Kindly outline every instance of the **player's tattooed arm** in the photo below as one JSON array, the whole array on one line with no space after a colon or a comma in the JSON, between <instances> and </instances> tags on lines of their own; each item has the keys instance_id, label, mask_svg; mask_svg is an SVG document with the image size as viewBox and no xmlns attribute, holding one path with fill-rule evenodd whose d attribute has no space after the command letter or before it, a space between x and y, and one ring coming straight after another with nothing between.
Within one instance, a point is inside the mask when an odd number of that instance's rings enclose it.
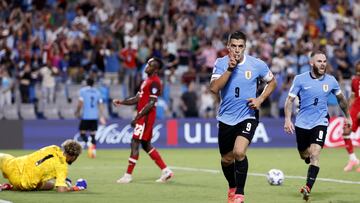
<instances>
[{"instance_id":1,"label":"player's tattooed arm","mask_svg":"<svg viewBox=\"0 0 360 203\"><path fill-rule=\"evenodd\" d=\"M293 104L295 99L295 97L288 96L285 103L285 110L284 108L285 114L285 121L284 128L285 132L290 133L288 134L293 134L295 130L294 126L291 119L292 113Z\"/></svg>"},{"instance_id":2,"label":"player's tattooed arm","mask_svg":"<svg viewBox=\"0 0 360 203\"><path fill-rule=\"evenodd\" d=\"M157 99L152 97L151 96L149 101L143 108L135 117L132 121L131 124L132 127L135 127L135 125L138 119L139 119L144 116L148 114L153 107L155 106Z\"/></svg>"},{"instance_id":3,"label":"player's tattooed arm","mask_svg":"<svg viewBox=\"0 0 360 203\"><path fill-rule=\"evenodd\" d=\"M341 92L340 94L336 95L336 97L340 107L344 114L346 118L346 121L349 126L353 125L352 124L351 118L348 110L348 103L345 97Z\"/></svg>"}]
</instances>

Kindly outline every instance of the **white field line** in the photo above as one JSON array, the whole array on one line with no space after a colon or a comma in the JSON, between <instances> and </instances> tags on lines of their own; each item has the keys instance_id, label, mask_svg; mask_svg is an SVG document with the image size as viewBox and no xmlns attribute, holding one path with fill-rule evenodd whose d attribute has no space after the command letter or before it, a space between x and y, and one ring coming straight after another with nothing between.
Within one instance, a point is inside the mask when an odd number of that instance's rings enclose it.
<instances>
[{"instance_id":1,"label":"white field line","mask_svg":"<svg viewBox=\"0 0 360 203\"><path fill-rule=\"evenodd\" d=\"M169 166L169 168L176 170L182 171L197 172L209 173L213 174L217 174L222 173L218 170L210 169L197 168L185 167L172 166ZM317 178L316 180L318 181L329 182L347 184L351 184L360 185L360 181L353 181L336 179L326 178ZM307 178L302 176L285 175L285 178L290 179L300 179L304 180ZM248 173L249 176L255 176L266 177L266 174L258 173ZM89 170L91 170L95 168L95 167L91 166L86 166L88 167L76 167L76 169ZM107 169L114 168L116 167L112 167L102 166L104 167L99 166L95 169L105 168Z\"/></svg>"},{"instance_id":2,"label":"white field line","mask_svg":"<svg viewBox=\"0 0 360 203\"><path fill-rule=\"evenodd\" d=\"M218 170L207 169L195 168L184 167L170 166L171 169L179 170L183 171L198 172L199 172L211 173L216 174L221 172ZM340 183L347 184L356 184L360 185L360 181L352 181L335 179L325 178L318 178L315 180L319 181L328 182ZM299 176L285 175L285 178L292 179L306 179L306 177ZM266 174L256 173L248 173L248 175L253 176L259 176L266 177Z\"/></svg>"}]
</instances>

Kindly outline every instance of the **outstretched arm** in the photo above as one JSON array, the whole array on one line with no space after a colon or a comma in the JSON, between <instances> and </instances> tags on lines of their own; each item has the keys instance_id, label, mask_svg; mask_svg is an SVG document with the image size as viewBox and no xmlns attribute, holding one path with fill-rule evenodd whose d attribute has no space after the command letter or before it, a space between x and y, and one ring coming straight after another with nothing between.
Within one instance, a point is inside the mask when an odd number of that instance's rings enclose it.
<instances>
[{"instance_id":1,"label":"outstretched arm","mask_svg":"<svg viewBox=\"0 0 360 203\"><path fill-rule=\"evenodd\" d=\"M295 97L288 96L285 103L285 121L284 128L285 132L290 133L288 134L293 134L295 130L294 126L291 119L292 113L293 104L295 99Z\"/></svg>"},{"instance_id":2,"label":"outstretched arm","mask_svg":"<svg viewBox=\"0 0 360 203\"><path fill-rule=\"evenodd\" d=\"M117 106L117 107L121 105L133 105L138 103L140 96L139 98L139 93L137 94L133 97L132 97L125 99L122 101L119 99L114 99L113 101L113 105Z\"/></svg>"}]
</instances>

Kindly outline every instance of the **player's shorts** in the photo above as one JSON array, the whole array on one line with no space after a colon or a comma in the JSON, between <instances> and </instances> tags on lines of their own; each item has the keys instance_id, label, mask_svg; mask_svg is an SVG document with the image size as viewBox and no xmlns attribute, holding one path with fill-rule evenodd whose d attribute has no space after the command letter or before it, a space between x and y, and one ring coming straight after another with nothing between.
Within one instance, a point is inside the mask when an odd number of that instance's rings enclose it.
<instances>
[{"instance_id":1,"label":"player's shorts","mask_svg":"<svg viewBox=\"0 0 360 203\"><path fill-rule=\"evenodd\" d=\"M154 122L146 122L142 120L141 120L137 122L134 128L133 135L133 139L146 141L150 141L152 138L152 133Z\"/></svg>"},{"instance_id":2,"label":"player's shorts","mask_svg":"<svg viewBox=\"0 0 360 203\"><path fill-rule=\"evenodd\" d=\"M359 127L359 122L358 115L360 112L360 107L356 107L352 106L350 109L350 114L352 121L352 131L355 132L356 132Z\"/></svg>"},{"instance_id":3,"label":"player's shorts","mask_svg":"<svg viewBox=\"0 0 360 203\"><path fill-rule=\"evenodd\" d=\"M79 130L82 131L97 131L98 125L98 120L82 120L80 121Z\"/></svg>"},{"instance_id":4,"label":"player's shorts","mask_svg":"<svg viewBox=\"0 0 360 203\"><path fill-rule=\"evenodd\" d=\"M253 137L256 129L258 125L258 120L254 119L247 119L233 126L225 124L225 123L219 121L218 138L219 149L221 154L226 154L231 151L233 150L235 142L237 136L242 136L249 140L250 144Z\"/></svg>"},{"instance_id":5,"label":"player's shorts","mask_svg":"<svg viewBox=\"0 0 360 203\"><path fill-rule=\"evenodd\" d=\"M327 132L327 126L324 126L320 125L310 129L306 129L300 128L295 126L295 130L297 143L297 147L300 152L304 151L312 144L317 144L323 147L325 140Z\"/></svg>"}]
</instances>

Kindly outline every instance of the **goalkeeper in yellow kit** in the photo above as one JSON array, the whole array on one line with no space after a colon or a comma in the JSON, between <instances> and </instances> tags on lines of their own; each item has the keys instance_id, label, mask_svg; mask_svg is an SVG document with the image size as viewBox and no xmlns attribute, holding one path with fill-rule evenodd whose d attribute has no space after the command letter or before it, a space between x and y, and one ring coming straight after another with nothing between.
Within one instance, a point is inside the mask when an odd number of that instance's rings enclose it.
<instances>
[{"instance_id":1,"label":"goalkeeper in yellow kit","mask_svg":"<svg viewBox=\"0 0 360 203\"><path fill-rule=\"evenodd\" d=\"M79 143L73 140L66 140L61 146L61 148L55 145L48 146L41 149L28 155L17 157L13 157L12 155L0 153L0 170L2 171L4 178L7 178L12 185L14 190L28 191L35 190L50 190L56 188L57 192L77 191L86 189L87 185L85 180L79 179L75 186L68 185L66 181L68 170L68 166L74 162L80 154L82 150L82 148Z\"/></svg>"}]
</instances>

